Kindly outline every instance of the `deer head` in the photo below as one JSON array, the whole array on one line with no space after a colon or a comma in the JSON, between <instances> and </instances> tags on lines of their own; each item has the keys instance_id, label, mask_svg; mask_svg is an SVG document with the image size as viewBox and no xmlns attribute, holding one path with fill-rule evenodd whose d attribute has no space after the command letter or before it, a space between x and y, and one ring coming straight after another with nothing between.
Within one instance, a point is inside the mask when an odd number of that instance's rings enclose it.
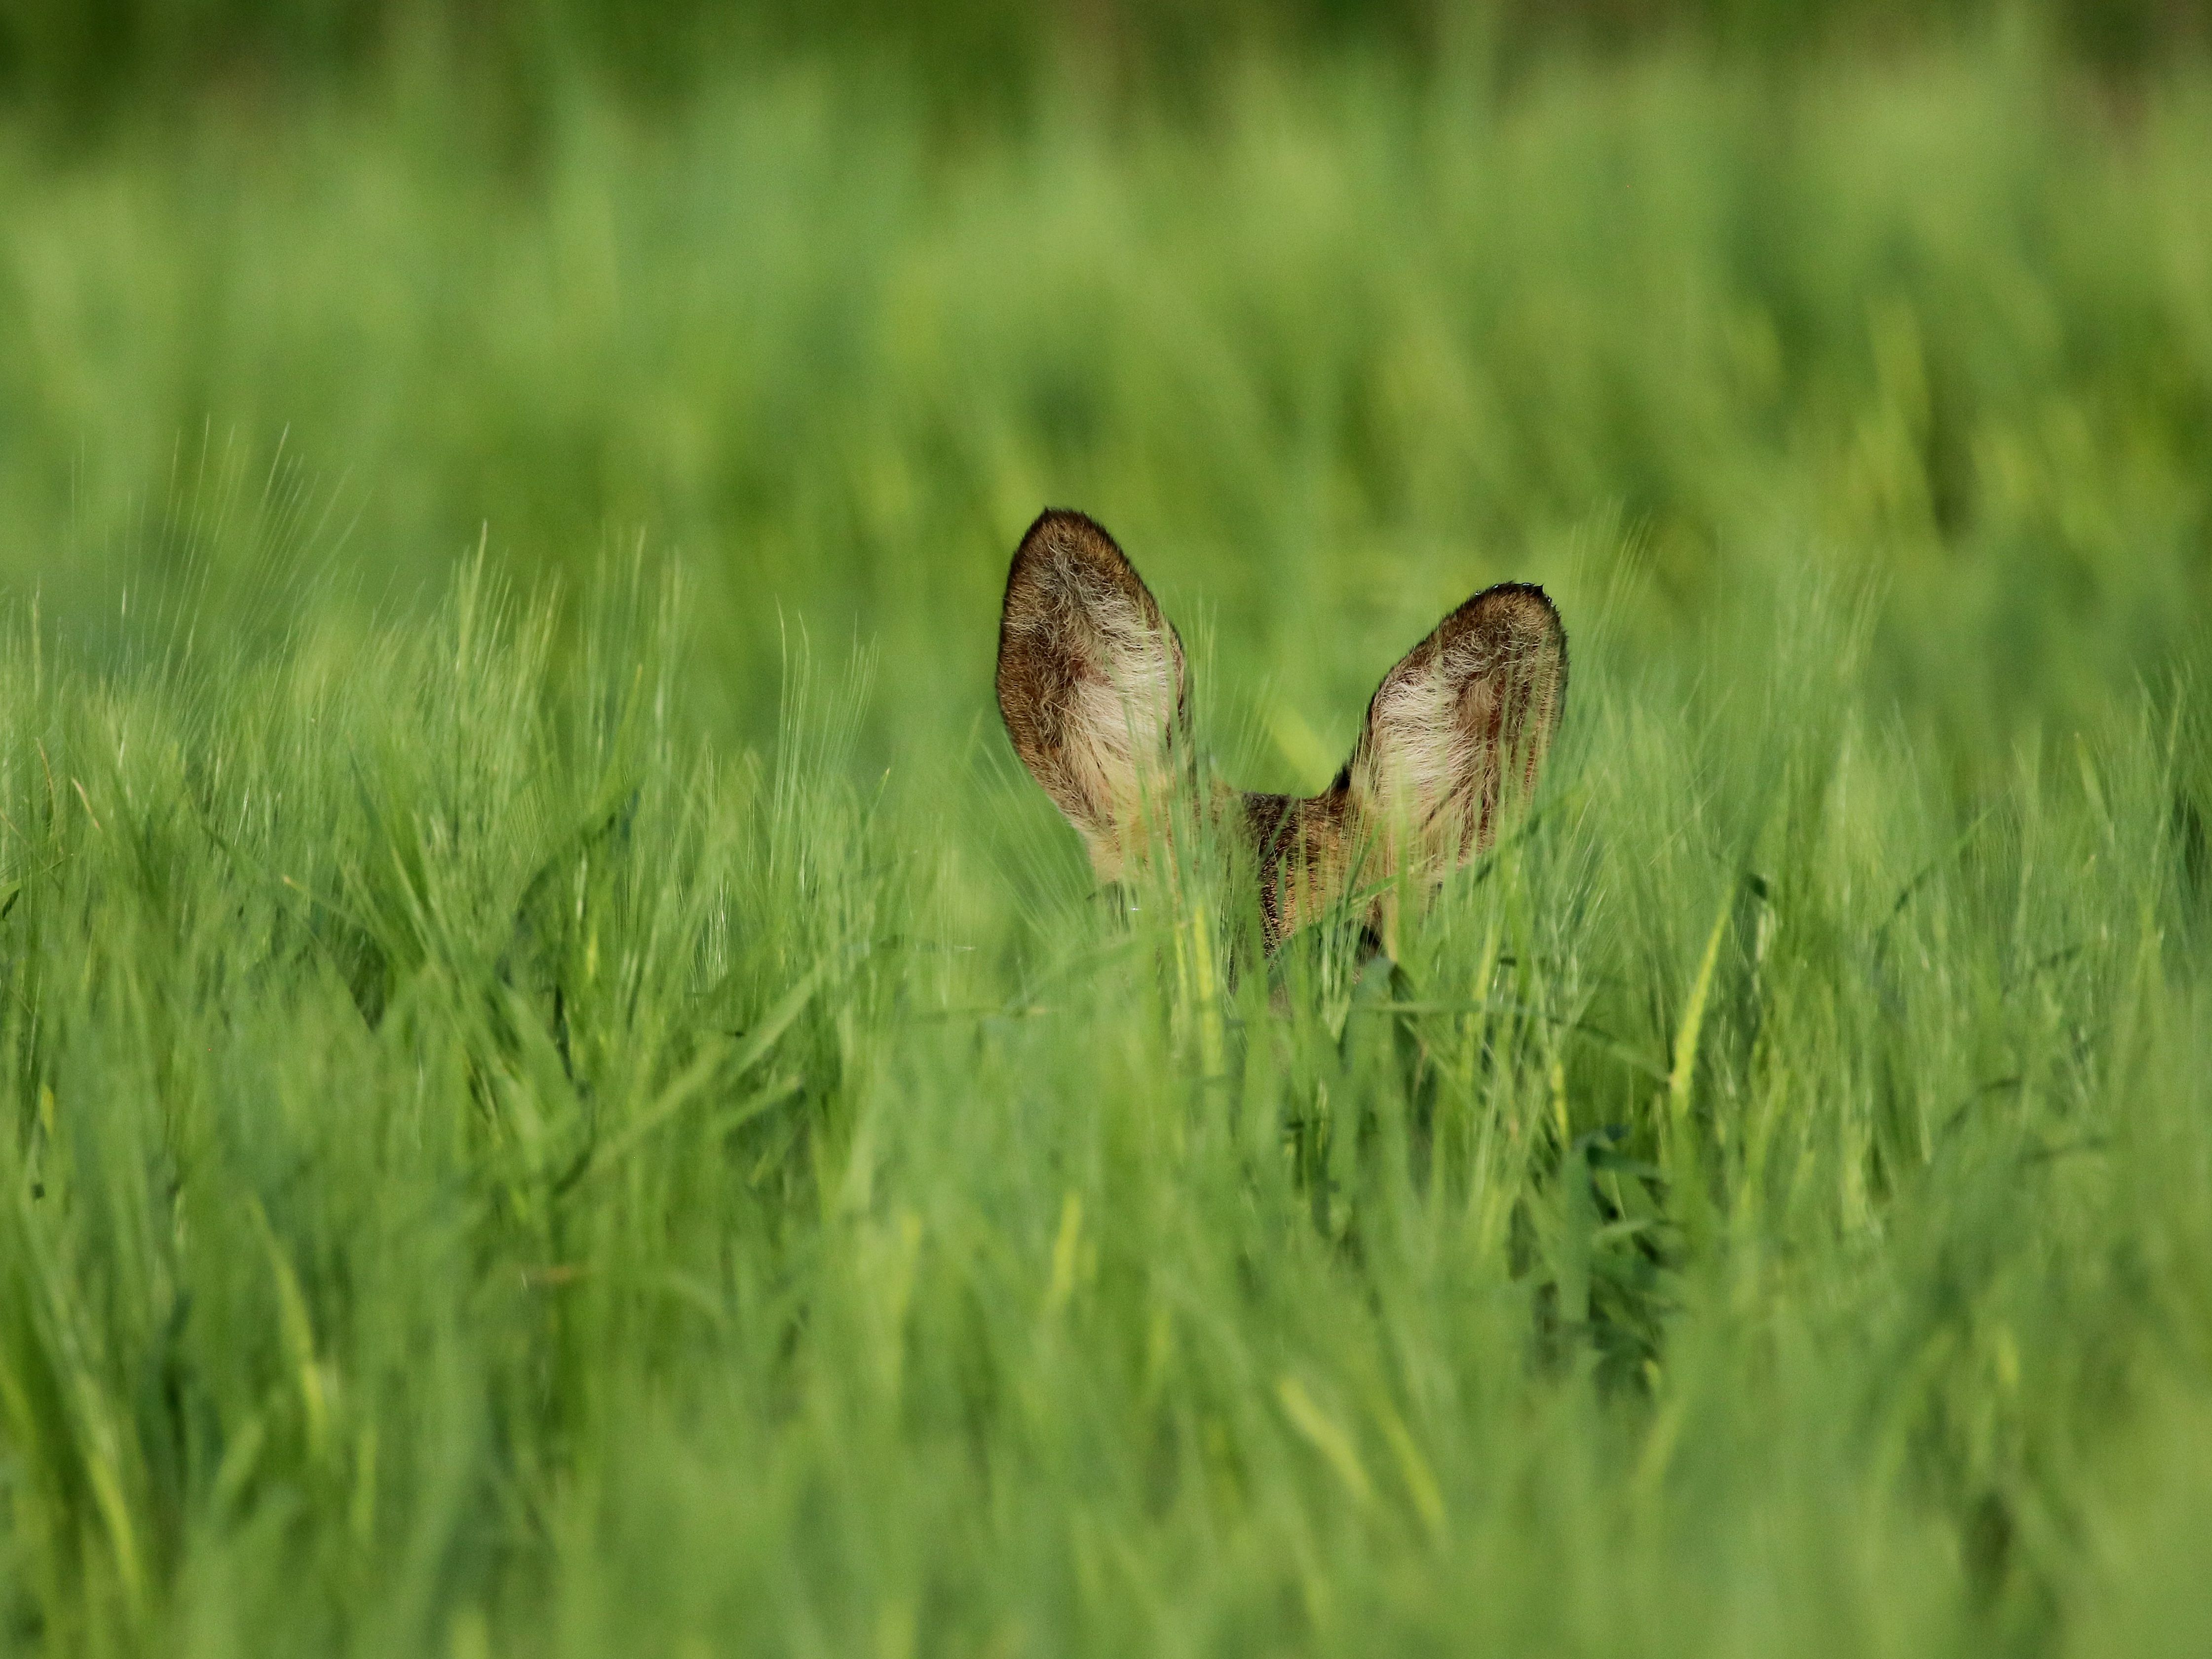
<instances>
[{"instance_id":1,"label":"deer head","mask_svg":"<svg viewBox=\"0 0 2212 1659\"><path fill-rule=\"evenodd\" d=\"M1357 890L1375 893L1365 921L1387 939L1395 921L1391 895L1407 884L1425 894L1451 870L1493 845L1503 818L1531 793L1564 708L1568 668L1565 635L1556 610L1540 587L1515 582L1493 586L1465 601L1382 679L1351 757L1327 791L1310 799L1237 791L1199 779L1190 744L1186 661L1179 636L1121 549L1099 525L1079 513L1050 510L1029 527L1012 560L1002 614L997 671L998 701L1017 755L1083 839L1101 882L1121 882L1174 836L1179 813L1195 806L1247 854L1257 880L1267 950Z\"/></svg>"}]
</instances>

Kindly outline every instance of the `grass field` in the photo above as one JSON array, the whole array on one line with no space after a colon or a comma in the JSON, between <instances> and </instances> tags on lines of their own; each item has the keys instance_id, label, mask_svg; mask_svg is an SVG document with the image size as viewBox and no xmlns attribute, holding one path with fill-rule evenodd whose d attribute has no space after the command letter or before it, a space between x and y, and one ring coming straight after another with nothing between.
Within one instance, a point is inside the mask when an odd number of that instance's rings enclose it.
<instances>
[{"instance_id":1,"label":"grass field","mask_svg":"<svg viewBox=\"0 0 2212 1659\"><path fill-rule=\"evenodd\" d=\"M1973 46L1756 68L1659 48L1492 81L1359 62L1250 71L1179 117L1046 98L1032 123L948 131L884 68L763 75L651 118L564 94L522 144L428 84L161 118L64 155L27 123L0 142L0 1651L33 1654L2197 1654L2212 1617L2212 73L2190 60L2115 88L2002 33ZM1392 969L1326 931L1229 977L1250 908L1220 892L1117 917L1001 735L989 692L999 586L1019 530L1046 502L1085 507L1119 534L1194 647L1207 743L1244 787L1317 789L1345 754L1375 680L1453 602L1509 575L1547 584L1573 640L1568 720L1528 830L1449 885Z\"/></svg>"}]
</instances>

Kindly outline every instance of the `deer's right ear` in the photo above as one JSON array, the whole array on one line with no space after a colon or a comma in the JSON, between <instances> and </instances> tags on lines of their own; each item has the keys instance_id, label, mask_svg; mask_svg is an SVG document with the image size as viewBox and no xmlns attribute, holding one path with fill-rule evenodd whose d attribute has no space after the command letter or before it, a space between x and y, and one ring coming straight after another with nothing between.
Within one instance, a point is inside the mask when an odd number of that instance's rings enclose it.
<instances>
[{"instance_id":1,"label":"deer's right ear","mask_svg":"<svg viewBox=\"0 0 2212 1659\"><path fill-rule=\"evenodd\" d=\"M1174 758L1185 723L1186 672L1181 641L1126 556L1102 527L1081 514L1052 509L1039 517L1022 538L1010 571L1000 628L996 682L999 703L1014 749L1029 771L1082 836L1101 879L1118 878L1127 848L1143 836L1146 813L1158 811L1172 783Z\"/></svg>"}]
</instances>

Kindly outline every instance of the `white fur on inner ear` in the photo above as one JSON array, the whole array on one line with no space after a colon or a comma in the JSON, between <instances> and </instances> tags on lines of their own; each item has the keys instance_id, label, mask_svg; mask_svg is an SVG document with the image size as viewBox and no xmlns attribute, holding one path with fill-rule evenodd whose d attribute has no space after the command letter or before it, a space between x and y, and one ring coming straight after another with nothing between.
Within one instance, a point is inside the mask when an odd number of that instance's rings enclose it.
<instances>
[{"instance_id":1,"label":"white fur on inner ear","mask_svg":"<svg viewBox=\"0 0 2212 1659\"><path fill-rule=\"evenodd\" d=\"M1079 565L1057 564L1052 574L1062 580L1064 635L1080 665L1073 684L1066 720L1067 762L1095 817L1118 827L1134 822L1145 798L1157 796L1169 734L1181 696L1181 654L1173 635L1154 624L1128 595L1086 578Z\"/></svg>"},{"instance_id":2,"label":"white fur on inner ear","mask_svg":"<svg viewBox=\"0 0 2212 1659\"><path fill-rule=\"evenodd\" d=\"M1564 630L1549 600L1538 587L1510 583L1487 590L1458 609L1387 675L1370 703L1368 720L1349 770L1352 798L1370 829L1379 835L1384 876L1407 868L1431 880L1495 842L1503 798L1531 790L1564 703L1567 665Z\"/></svg>"},{"instance_id":3,"label":"white fur on inner ear","mask_svg":"<svg viewBox=\"0 0 2212 1659\"><path fill-rule=\"evenodd\" d=\"M1014 559L1002 618L998 685L1001 709L1018 756L1084 838L1101 878L1118 877L1127 845L1145 834L1145 814L1162 803L1171 784L1170 750L1183 703L1185 665L1180 641L1142 581L1103 530L1080 514L1049 512L1030 528Z\"/></svg>"}]
</instances>

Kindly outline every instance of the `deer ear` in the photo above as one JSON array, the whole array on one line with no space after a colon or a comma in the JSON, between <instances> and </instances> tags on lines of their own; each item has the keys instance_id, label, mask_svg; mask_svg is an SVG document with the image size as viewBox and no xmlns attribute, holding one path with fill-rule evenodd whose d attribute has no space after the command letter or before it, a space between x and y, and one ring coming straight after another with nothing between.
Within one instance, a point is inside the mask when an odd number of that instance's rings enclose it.
<instances>
[{"instance_id":1,"label":"deer ear","mask_svg":"<svg viewBox=\"0 0 2212 1659\"><path fill-rule=\"evenodd\" d=\"M1556 610L1540 588L1515 582L1489 588L1456 609L1384 678L1372 701L1345 779L1356 809L1387 850L1385 872L1407 868L1431 881L1495 842L1502 807L1532 791L1564 708L1569 671L1565 635Z\"/></svg>"},{"instance_id":2,"label":"deer ear","mask_svg":"<svg viewBox=\"0 0 2212 1659\"><path fill-rule=\"evenodd\" d=\"M1054 510L1042 514L1024 535L1010 570L1000 628L996 684L1000 707L1014 749L1029 771L1083 836L1101 879L1118 878L1126 847L1142 836L1145 813L1163 803L1172 780L1172 752L1185 720L1186 672L1181 641L1126 556L1102 527L1081 514Z\"/></svg>"}]
</instances>

